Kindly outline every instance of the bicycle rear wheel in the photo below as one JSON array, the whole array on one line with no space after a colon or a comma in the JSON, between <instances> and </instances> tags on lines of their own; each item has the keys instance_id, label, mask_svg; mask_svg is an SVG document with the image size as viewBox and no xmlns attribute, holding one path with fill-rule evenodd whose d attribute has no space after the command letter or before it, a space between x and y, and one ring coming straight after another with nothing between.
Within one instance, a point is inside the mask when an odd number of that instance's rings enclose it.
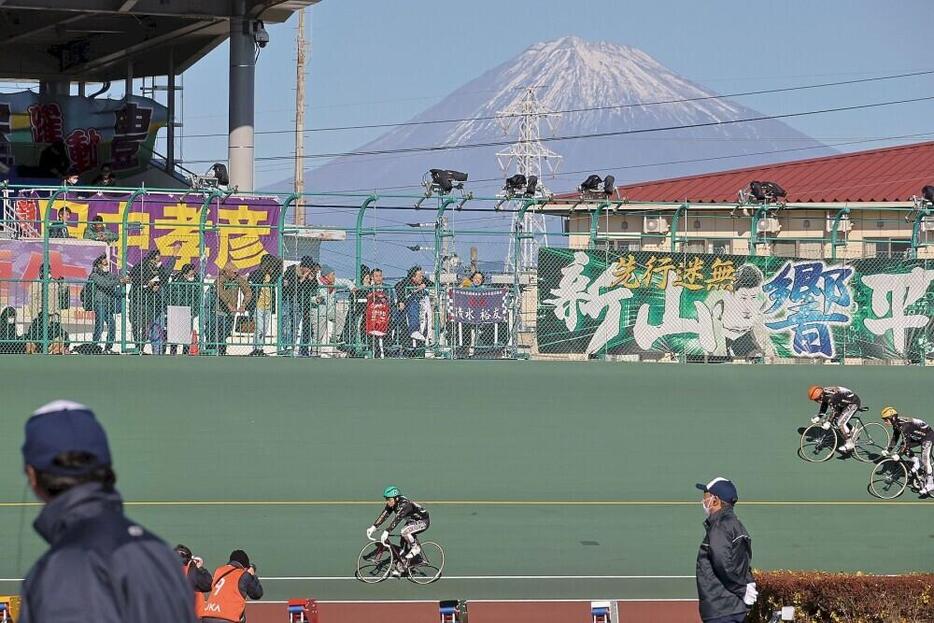
<instances>
[{"instance_id":1,"label":"bicycle rear wheel","mask_svg":"<svg viewBox=\"0 0 934 623\"><path fill-rule=\"evenodd\" d=\"M857 460L868 463L875 462L882 458L882 452L887 448L889 441L889 433L882 424L874 422L864 424L860 424L853 434L853 440L855 444L854 455Z\"/></svg>"},{"instance_id":2,"label":"bicycle rear wheel","mask_svg":"<svg viewBox=\"0 0 934 623\"><path fill-rule=\"evenodd\" d=\"M393 555L391 549L377 542L367 544L363 547L357 559L356 576L359 580L369 584L374 584L385 580L391 572L393 564Z\"/></svg>"},{"instance_id":3,"label":"bicycle rear wheel","mask_svg":"<svg viewBox=\"0 0 934 623\"><path fill-rule=\"evenodd\" d=\"M834 427L827 429L822 428L820 424L814 424L805 429L801 436L799 452L799 456L803 459L809 462L822 462L831 458L836 450L838 441L837 433Z\"/></svg>"},{"instance_id":4,"label":"bicycle rear wheel","mask_svg":"<svg viewBox=\"0 0 934 623\"><path fill-rule=\"evenodd\" d=\"M893 499L901 495L906 489L908 482L908 472L903 462L887 459L878 463L873 470L870 477L869 490L875 496L882 499Z\"/></svg>"},{"instance_id":5,"label":"bicycle rear wheel","mask_svg":"<svg viewBox=\"0 0 934 623\"><path fill-rule=\"evenodd\" d=\"M441 575L444 565L444 552L440 545L434 542L428 541L421 544L421 552L419 555L419 562L410 565L407 572L410 580L416 584L425 585L429 584L437 580Z\"/></svg>"}]
</instances>

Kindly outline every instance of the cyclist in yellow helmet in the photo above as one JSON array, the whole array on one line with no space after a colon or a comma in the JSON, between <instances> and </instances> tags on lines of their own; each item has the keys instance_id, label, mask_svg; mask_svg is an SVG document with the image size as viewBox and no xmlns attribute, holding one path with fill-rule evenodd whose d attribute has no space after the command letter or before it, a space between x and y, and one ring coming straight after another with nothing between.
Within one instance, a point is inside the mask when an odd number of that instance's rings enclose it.
<instances>
[{"instance_id":1,"label":"cyclist in yellow helmet","mask_svg":"<svg viewBox=\"0 0 934 623\"><path fill-rule=\"evenodd\" d=\"M914 457L912 471L917 472L923 463L926 477L925 485L920 492L923 496L934 493L934 470L932 470L932 448L934 448L934 430L925 421L915 418L908 418L901 416L893 406L886 406L881 411L882 420L889 423L893 429L893 433L888 447L883 454L887 455L893 451L901 439L906 448L921 447L920 458Z\"/></svg>"},{"instance_id":2,"label":"cyclist in yellow helmet","mask_svg":"<svg viewBox=\"0 0 934 623\"><path fill-rule=\"evenodd\" d=\"M398 487L391 485L386 487L383 493L386 505L374 523L366 531L367 538L372 538L379 526L385 522L391 514L395 514L395 518L391 522L387 529L383 531L379 539L384 545L389 545L388 541L390 532L400 523L405 522L400 532L402 539L398 548L407 563L413 562L421 552L421 548L417 538L418 534L425 532L430 527L430 520L428 512L422 505L403 496ZM396 569L392 574L399 575L401 569Z\"/></svg>"},{"instance_id":3,"label":"cyclist in yellow helmet","mask_svg":"<svg viewBox=\"0 0 934 623\"><path fill-rule=\"evenodd\" d=\"M844 437L844 444L838 448L839 452L846 454L852 452L855 446L852 436L853 431L848 422L861 406L861 399L850 389L840 386L825 386L812 385L808 391L808 399L820 403L819 413L811 419L811 423L817 423L830 408L835 425Z\"/></svg>"}]
</instances>

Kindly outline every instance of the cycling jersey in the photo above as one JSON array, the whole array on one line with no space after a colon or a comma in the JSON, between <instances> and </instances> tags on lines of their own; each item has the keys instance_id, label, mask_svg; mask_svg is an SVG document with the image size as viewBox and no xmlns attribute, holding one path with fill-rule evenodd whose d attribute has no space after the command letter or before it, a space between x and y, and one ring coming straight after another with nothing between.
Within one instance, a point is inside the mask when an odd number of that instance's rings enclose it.
<instances>
[{"instance_id":1,"label":"cycling jersey","mask_svg":"<svg viewBox=\"0 0 934 623\"><path fill-rule=\"evenodd\" d=\"M823 393L819 413L821 415L825 414L830 407L834 413L839 413L850 407L859 407L861 403L860 398L851 390L845 387L839 386L831 386L822 388Z\"/></svg>"},{"instance_id":2,"label":"cycling jersey","mask_svg":"<svg viewBox=\"0 0 934 623\"><path fill-rule=\"evenodd\" d=\"M402 520L416 521L429 519L429 515L426 509L418 503L408 499L403 496L399 496L396 500L395 506L391 507L387 504L373 525L379 527L391 514L395 513L395 517L388 527L388 531L392 531Z\"/></svg>"},{"instance_id":3,"label":"cycling jersey","mask_svg":"<svg viewBox=\"0 0 934 623\"><path fill-rule=\"evenodd\" d=\"M904 419L900 417L894 427L893 434L888 449L891 450L895 448L899 440L904 436L905 444L909 446L919 445L925 442L934 442L934 430L924 421L916 418Z\"/></svg>"}]
</instances>

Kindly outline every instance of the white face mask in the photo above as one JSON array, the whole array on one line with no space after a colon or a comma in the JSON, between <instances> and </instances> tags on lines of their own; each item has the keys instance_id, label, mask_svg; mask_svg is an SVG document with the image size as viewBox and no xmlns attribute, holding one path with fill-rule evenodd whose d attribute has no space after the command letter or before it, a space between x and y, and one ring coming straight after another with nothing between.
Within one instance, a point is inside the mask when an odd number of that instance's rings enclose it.
<instances>
[{"instance_id":1,"label":"white face mask","mask_svg":"<svg viewBox=\"0 0 934 623\"><path fill-rule=\"evenodd\" d=\"M707 504L706 500L702 500L702 506L704 510L705 514L705 516L709 517L712 513L712 509Z\"/></svg>"}]
</instances>

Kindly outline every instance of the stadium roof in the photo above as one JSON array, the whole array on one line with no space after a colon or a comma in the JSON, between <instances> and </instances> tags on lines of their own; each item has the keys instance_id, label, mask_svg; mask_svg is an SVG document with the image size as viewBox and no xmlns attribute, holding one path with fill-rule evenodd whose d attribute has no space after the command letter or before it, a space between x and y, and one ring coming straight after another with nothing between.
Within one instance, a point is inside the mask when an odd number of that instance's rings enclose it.
<instances>
[{"instance_id":1,"label":"stadium roof","mask_svg":"<svg viewBox=\"0 0 934 623\"><path fill-rule=\"evenodd\" d=\"M876 149L846 154L655 181L631 184L619 187L620 196L633 203L647 202L729 203L737 201L737 193L753 180L776 182L788 192L786 199L789 203L896 202L910 201L913 195L921 195L922 186L934 183L934 141L901 146Z\"/></svg>"},{"instance_id":2,"label":"stadium roof","mask_svg":"<svg viewBox=\"0 0 934 623\"><path fill-rule=\"evenodd\" d=\"M228 37L233 5L238 4L229 0L0 0L0 78L22 80L60 80L93 82L124 79L128 72L128 61L132 61L134 77L166 75L171 49L178 74L187 69ZM245 0L247 17L272 23L285 21L294 12L319 0Z\"/></svg>"}]
</instances>

